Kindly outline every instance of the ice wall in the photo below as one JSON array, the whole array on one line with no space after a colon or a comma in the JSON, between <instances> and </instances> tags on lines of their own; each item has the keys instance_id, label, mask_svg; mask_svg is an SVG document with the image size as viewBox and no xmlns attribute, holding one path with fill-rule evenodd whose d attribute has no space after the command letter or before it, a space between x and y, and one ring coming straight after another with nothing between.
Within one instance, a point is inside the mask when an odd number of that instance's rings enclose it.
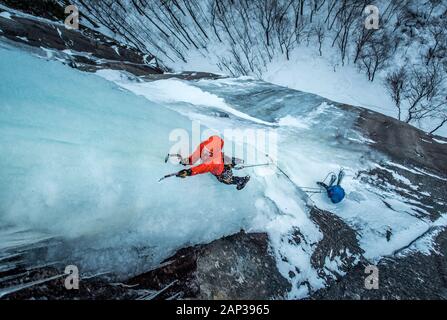
<instances>
[{"instance_id":1,"label":"ice wall","mask_svg":"<svg viewBox=\"0 0 447 320\"><path fill-rule=\"evenodd\" d=\"M102 70L96 75L79 72L56 61L45 61L29 54L0 44L0 260L8 250L11 255L25 245L48 239L62 240L63 245L49 246L44 261L66 261L79 265L82 271L100 272L109 271L127 276L146 270L181 247L210 241L243 229L267 232L281 272L292 284L291 298L300 298L325 285L310 262L315 246L324 235L309 218L306 203L312 203L339 216L356 231L365 256L373 261L409 243L429 228L431 221L412 216L414 208L403 198L391 193L385 195L355 178L357 172L377 165L380 160L368 147L369 142L352 128L356 114L346 112L323 98L247 78L191 82L171 79L151 82L145 82L123 73ZM276 169L266 175L265 168L244 170L237 175L250 174L253 178L243 191L237 192L234 187L222 185L210 174L186 179L170 178L158 184L160 176L182 169L177 165L162 162L174 143L168 139L173 130L192 130L192 121L200 121L203 127L222 134L226 129L262 129L277 133L277 164L289 175L290 181ZM333 205L324 194L307 194L303 191L342 166L348 172L343 184L347 191L347 198L341 204ZM265 161L265 156L251 140L241 142L259 156L257 162ZM305 239L301 245L292 245L288 239L296 229ZM384 236L388 229L393 229L393 236L389 242ZM397 210L392 210L382 201L385 196ZM296 277L290 278L289 272L302 271ZM234 142L228 139L226 148ZM329 262L332 271L335 260Z\"/></svg>"},{"instance_id":2,"label":"ice wall","mask_svg":"<svg viewBox=\"0 0 447 320\"><path fill-rule=\"evenodd\" d=\"M399 194L386 193L368 185L356 178L358 172L368 170L387 160L384 156L376 153L368 145L375 142L364 138L355 128L356 113L344 111L333 103L320 97L248 78L209 80L190 82L173 79L150 82L140 82L120 76L116 72L108 71L99 74L124 88L151 101L155 101L221 133L228 129L263 129L277 133L277 163L290 179L277 170L272 174L263 174L264 169L249 170L252 175L252 183L261 186L264 195L255 201L257 212L251 230L265 231L269 233L271 243L277 258L279 270L292 283L291 298L303 298L309 294L309 287L314 290L324 287L325 283L312 266L310 260L316 245L324 235L309 217L307 204L314 204L339 216L358 233L359 244L365 251L364 256L374 262L411 242L434 224L429 218L417 218L414 214L419 209ZM339 168L344 168L346 173L343 185L347 191L347 197L343 202L335 205L330 202L324 193L315 195L309 188L316 187L315 182L324 180L330 172L338 173ZM305 239L299 246L291 244L289 240L297 229ZM334 260L327 261L327 270L333 270L336 278L338 261ZM385 235L388 230L393 230L393 237L387 241ZM388 208L383 199L393 202L393 209ZM246 147L253 147L253 141L246 141ZM294 277L289 276L298 269L300 273Z\"/></svg>"},{"instance_id":3,"label":"ice wall","mask_svg":"<svg viewBox=\"0 0 447 320\"><path fill-rule=\"evenodd\" d=\"M48 237L59 236L72 241L70 251L77 252L90 267L119 268L120 261L127 265L138 264L129 260L129 250L135 247L146 248L151 261L157 262L178 247L207 241L236 232L247 226L255 213L254 200L259 192L255 186L246 189L244 193L235 192L234 187L222 187L213 177L206 175L186 180L172 178L158 184L160 176L182 169L171 164L164 164L163 159L172 144L169 140L171 130L179 128L190 130L191 124L189 120L177 113L124 90L98 76L80 72L53 61L45 61L14 49L2 47L0 53L0 227L11 226L25 230L38 231ZM12 239L13 234L0 231L0 242L16 244ZM81 251L96 249L91 257ZM38 238L29 237L29 243ZM15 240L25 238L23 234Z\"/></svg>"}]
</instances>

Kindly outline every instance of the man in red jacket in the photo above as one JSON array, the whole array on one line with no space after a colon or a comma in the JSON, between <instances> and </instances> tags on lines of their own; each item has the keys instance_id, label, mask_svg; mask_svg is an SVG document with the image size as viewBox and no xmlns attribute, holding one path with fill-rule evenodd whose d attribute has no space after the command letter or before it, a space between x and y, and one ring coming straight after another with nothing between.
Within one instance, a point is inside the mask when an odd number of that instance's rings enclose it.
<instances>
[{"instance_id":1,"label":"man in red jacket","mask_svg":"<svg viewBox=\"0 0 447 320\"><path fill-rule=\"evenodd\" d=\"M249 180L250 176L242 177L233 176L232 168L238 164L243 163L243 161L239 159L226 157L223 152L224 141L218 136L210 136L207 140L202 142L192 154L187 158L181 160L180 163L185 166L195 164L200 159L202 163L189 169L185 169L178 172L176 176L182 178L195 175L207 173L208 172L214 175L220 182L231 185L236 185L238 190L243 189Z\"/></svg>"}]
</instances>

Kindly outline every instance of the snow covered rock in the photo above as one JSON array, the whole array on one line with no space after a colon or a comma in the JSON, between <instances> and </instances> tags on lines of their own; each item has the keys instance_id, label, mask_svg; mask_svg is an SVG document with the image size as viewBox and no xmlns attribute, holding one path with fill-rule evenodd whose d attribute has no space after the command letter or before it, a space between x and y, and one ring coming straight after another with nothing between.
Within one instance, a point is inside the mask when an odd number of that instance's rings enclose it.
<instances>
[{"instance_id":1,"label":"snow covered rock","mask_svg":"<svg viewBox=\"0 0 447 320\"><path fill-rule=\"evenodd\" d=\"M312 218L317 224L323 234L323 239L317 245L311 259L313 267L317 269L320 276L325 279L328 286L339 280L362 260L364 260L363 255L363 251L359 245L356 232L344 222L331 212L327 212L314 207L310 213Z\"/></svg>"},{"instance_id":2,"label":"snow covered rock","mask_svg":"<svg viewBox=\"0 0 447 320\"><path fill-rule=\"evenodd\" d=\"M78 30L74 30L66 28L62 20L54 21L44 19L23 14L20 12L13 12L3 11L9 13L9 18L0 16L0 35L12 41L15 45L20 44L23 46L31 46L36 53L43 56L57 60L61 60L73 67L85 71L93 71L106 68L111 69L124 70L137 75L159 74L163 72L159 67L147 64L145 55L136 50L124 45L120 44L114 40L98 32L83 26Z\"/></svg>"},{"instance_id":3,"label":"snow covered rock","mask_svg":"<svg viewBox=\"0 0 447 320\"><path fill-rule=\"evenodd\" d=\"M429 237L434 236L433 240L435 244L432 252L425 253L414 252L409 255L385 258L378 263L379 273L379 288L376 290L369 290L365 289L365 269L368 264L364 262L359 264L335 284L314 294L311 299L327 299L331 300L346 299L355 299L376 300L380 299L403 300L413 299L432 300L447 299L447 259L445 254L447 251L447 232L444 227L442 232L434 232L425 236Z\"/></svg>"}]
</instances>

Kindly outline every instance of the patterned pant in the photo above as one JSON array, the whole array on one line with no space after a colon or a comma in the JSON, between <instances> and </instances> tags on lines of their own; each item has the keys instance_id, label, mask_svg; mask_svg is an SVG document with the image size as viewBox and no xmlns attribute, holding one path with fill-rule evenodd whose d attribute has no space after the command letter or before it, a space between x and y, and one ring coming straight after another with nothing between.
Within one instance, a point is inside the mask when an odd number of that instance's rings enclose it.
<instances>
[{"instance_id":1,"label":"patterned pant","mask_svg":"<svg viewBox=\"0 0 447 320\"><path fill-rule=\"evenodd\" d=\"M244 182L245 178L241 177L233 176L233 173L230 166L225 166L224 170L221 175L216 176L217 180L225 184L232 185L239 185L239 184Z\"/></svg>"}]
</instances>

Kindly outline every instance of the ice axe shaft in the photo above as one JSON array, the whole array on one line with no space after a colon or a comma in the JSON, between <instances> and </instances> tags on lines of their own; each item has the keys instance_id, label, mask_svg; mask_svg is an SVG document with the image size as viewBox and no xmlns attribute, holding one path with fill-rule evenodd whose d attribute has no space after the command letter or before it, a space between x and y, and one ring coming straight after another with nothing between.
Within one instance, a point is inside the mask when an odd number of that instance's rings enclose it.
<instances>
[{"instance_id":1,"label":"ice axe shaft","mask_svg":"<svg viewBox=\"0 0 447 320\"><path fill-rule=\"evenodd\" d=\"M248 165L244 165L237 167L234 168L234 170L240 170L248 168L256 167L267 166L268 166L272 163L266 163L264 164L260 164Z\"/></svg>"},{"instance_id":2,"label":"ice axe shaft","mask_svg":"<svg viewBox=\"0 0 447 320\"><path fill-rule=\"evenodd\" d=\"M171 174L165 175L164 177L160 178L158 182L160 182L165 179L171 177L178 175L176 174L178 173L173 173Z\"/></svg>"}]
</instances>

